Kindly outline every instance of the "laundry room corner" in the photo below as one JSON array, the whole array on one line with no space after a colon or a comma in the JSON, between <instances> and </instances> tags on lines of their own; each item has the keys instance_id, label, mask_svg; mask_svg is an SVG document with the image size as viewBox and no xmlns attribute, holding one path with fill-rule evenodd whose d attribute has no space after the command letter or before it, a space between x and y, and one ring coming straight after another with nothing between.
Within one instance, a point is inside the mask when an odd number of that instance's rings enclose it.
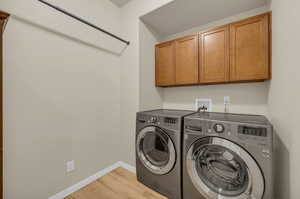
<instances>
[{"instance_id":1,"label":"laundry room corner","mask_svg":"<svg viewBox=\"0 0 300 199\"><path fill-rule=\"evenodd\" d=\"M135 124L136 112L137 112L144 108L156 107L160 107L160 104L155 104L146 98L150 97L159 102L161 97L161 92L152 85L147 86L146 90L150 90L152 93L147 93L145 97L140 95L140 92L146 93L140 90L146 85L140 85L140 83L145 80L139 76L142 71L153 73L154 71L153 66L149 69L144 67L149 65L149 63L153 63L153 60L148 59L144 62L141 58L140 53L149 52L148 48L141 52L140 34L139 36L141 26L140 17L172 1L173 0L165 0L161 1L153 0L147 1L133 0L121 8L121 22L122 36L129 39L131 43L121 57L121 124L121 133L123 153L122 157L124 157L122 160L131 165L135 165L135 143L133 139L135 135ZM143 27L143 36L147 36L146 43L155 41L155 36L150 31ZM148 83L154 78L144 74L145 79ZM150 56L153 55L154 52L150 52ZM150 49L154 47L149 46Z\"/></svg>"},{"instance_id":2,"label":"laundry room corner","mask_svg":"<svg viewBox=\"0 0 300 199\"><path fill-rule=\"evenodd\" d=\"M294 19L300 16L298 10L300 6L299 2L289 1L284 2L276 0L270 0L270 7L272 11L272 51L273 77L270 86L270 90L268 98L268 110L272 122L276 131L277 138L276 140L277 144L275 150L277 157L275 164L276 172L275 190L277 199L286 198L295 198L299 197L299 175L298 171L299 163L299 156L297 151L299 151L299 144L297 144L299 137L298 128L300 110L298 104L300 97L299 92L295 92L299 83L298 72L299 74L298 61L298 56L296 48L299 44L299 41L290 36L299 31L298 21L294 25Z\"/></svg>"}]
</instances>

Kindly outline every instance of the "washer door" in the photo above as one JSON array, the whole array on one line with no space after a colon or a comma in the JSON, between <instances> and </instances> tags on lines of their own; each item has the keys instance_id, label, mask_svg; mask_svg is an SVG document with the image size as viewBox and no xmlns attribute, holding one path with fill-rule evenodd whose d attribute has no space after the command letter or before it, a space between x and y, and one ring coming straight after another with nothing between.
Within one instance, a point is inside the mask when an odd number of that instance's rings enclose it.
<instances>
[{"instance_id":1,"label":"washer door","mask_svg":"<svg viewBox=\"0 0 300 199\"><path fill-rule=\"evenodd\" d=\"M210 199L262 199L264 191L264 179L261 171L255 160L242 148L236 144L223 138L213 137L205 137L194 142L191 146L187 154L186 161L188 173L193 184L200 193Z\"/></svg>"},{"instance_id":2,"label":"washer door","mask_svg":"<svg viewBox=\"0 0 300 199\"><path fill-rule=\"evenodd\" d=\"M145 167L154 174L161 175L167 174L173 167L175 163L176 159L176 154L174 145L172 141L168 135L161 129L157 127L153 126L149 126L144 128L138 133L136 147L138 157Z\"/></svg>"}]
</instances>

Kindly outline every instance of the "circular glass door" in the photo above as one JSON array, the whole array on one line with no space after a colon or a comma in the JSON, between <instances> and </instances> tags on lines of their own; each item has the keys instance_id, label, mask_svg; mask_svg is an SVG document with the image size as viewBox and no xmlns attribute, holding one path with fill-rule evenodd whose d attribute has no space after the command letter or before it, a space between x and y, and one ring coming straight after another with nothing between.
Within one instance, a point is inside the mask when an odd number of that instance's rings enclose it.
<instances>
[{"instance_id":1,"label":"circular glass door","mask_svg":"<svg viewBox=\"0 0 300 199\"><path fill-rule=\"evenodd\" d=\"M153 173L155 174L162 175L168 173L173 167L175 163L176 157L175 147L174 147L173 143L167 134L161 129L157 127L153 126L148 126L150 127L146 127L139 132L136 145L138 157L145 167Z\"/></svg>"},{"instance_id":2,"label":"circular glass door","mask_svg":"<svg viewBox=\"0 0 300 199\"><path fill-rule=\"evenodd\" d=\"M198 140L192 144L188 152L186 161L188 173L194 185L201 194L211 199L247 199L251 198L256 199L261 199L264 192L264 179L261 171L255 160L242 148L236 144L225 139L216 137L207 137Z\"/></svg>"}]
</instances>

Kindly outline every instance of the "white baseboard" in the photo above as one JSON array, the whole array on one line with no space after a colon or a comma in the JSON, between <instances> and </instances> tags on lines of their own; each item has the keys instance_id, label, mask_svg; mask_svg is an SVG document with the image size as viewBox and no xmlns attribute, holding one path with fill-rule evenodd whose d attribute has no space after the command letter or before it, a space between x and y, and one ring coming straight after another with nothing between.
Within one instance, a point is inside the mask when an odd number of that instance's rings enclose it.
<instances>
[{"instance_id":1,"label":"white baseboard","mask_svg":"<svg viewBox=\"0 0 300 199\"><path fill-rule=\"evenodd\" d=\"M136 168L124 162L120 161L104 169L89 177L70 187L48 198L49 199L63 199L67 196L71 194L89 184L93 182L99 178L109 173L115 169L121 167L129 171L134 173L136 172Z\"/></svg>"},{"instance_id":2,"label":"white baseboard","mask_svg":"<svg viewBox=\"0 0 300 199\"><path fill-rule=\"evenodd\" d=\"M120 166L121 167L133 173L136 173L136 168L124 162L121 161L119 162Z\"/></svg>"}]
</instances>

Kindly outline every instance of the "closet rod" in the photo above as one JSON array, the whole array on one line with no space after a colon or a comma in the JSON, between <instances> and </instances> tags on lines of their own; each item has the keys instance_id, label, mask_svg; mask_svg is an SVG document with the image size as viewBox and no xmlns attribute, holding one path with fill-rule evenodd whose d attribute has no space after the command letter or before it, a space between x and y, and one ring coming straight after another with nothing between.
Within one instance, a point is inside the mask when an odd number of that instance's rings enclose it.
<instances>
[{"instance_id":1,"label":"closet rod","mask_svg":"<svg viewBox=\"0 0 300 199\"><path fill-rule=\"evenodd\" d=\"M122 42L127 44L128 46L130 43L130 42L123 39L103 29L83 19L75 15L70 13L65 10L54 5L43 0L37 0L40 2L46 5L51 7L56 10L61 12L66 15L71 17L83 23L108 35Z\"/></svg>"}]
</instances>

